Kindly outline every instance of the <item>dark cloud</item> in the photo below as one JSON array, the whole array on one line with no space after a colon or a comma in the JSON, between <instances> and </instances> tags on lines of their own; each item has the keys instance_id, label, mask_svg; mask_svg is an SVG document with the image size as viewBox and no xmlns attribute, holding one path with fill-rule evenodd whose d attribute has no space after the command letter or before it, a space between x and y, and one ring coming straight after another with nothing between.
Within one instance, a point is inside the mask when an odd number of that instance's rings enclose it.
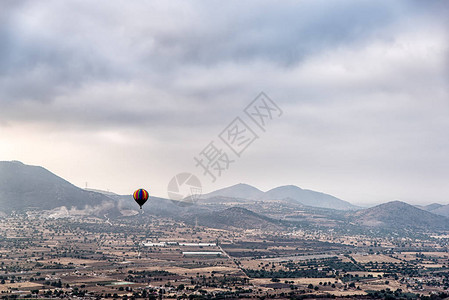
<instances>
[{"instance_id":1,"label":"dark cloud","mask_svg":"<svg viewBox=\"0 0 449 300\"><path fill-rule=\"evenodd\" d=\"M62 155L72 147L77 148L67 156L88 152L92 146L98 152L112 151L111 159L128 161L135 168L140 154L160 172L175 172L180 160L191 162L179 149L201 149L223 129L262 90L278 102L286 114L279 121L280 132L270 135L253 150L253 159L274 162L263 169L277 171L278 184L308 182L311 187L331 192L352 201L366 192L347 184L334 186L337 170L345 170L344 182L358 181L360 187L368 188L371 180L389 188L388 193L376 193L364 200L374 201L377 196L384 200L388 197L413 197L403 189L409 181L415 183L432 170L441 177L447 176L447 145L446 133L449 129L448 84L448 7L445 1L316 1L305 1L186 2L120 1L107 2L69 1L1 1L0 6L0 129L13 145L27 145L15 138L27 140L33 134L35 149L58 146ZM122 151L131 138L142 139L143 148L125 160ZM241 173L265 184L264 171L236 169ZM430 190L431 182L424 179L422 190ZM94 164L109 159L97 155ZM236 183L230 179L222 185ZM382 177L391 181L382 183Z\"/></svg>"},{"instance_id":2,"label":"dark cloud","mask_svg":"<svg viewBox=\"0 0 449 300\"><path fill-rule=\"evenodd\" d=\"M262 60L288 67L324 50L367 40L397 17L398 5L365 2L343 1L338 5L320 1L278 4L274 7L271 2L250 2L243 5L232 3L203 5L195 2L180 21L175 19L183 13L174 8L172 14L163 11L167 18L172 17L165 28L165 20L156 20L158 11L149 5L132 6L124 10L121 2L115 2L105 9L112 15L106 17L101 9L81 1L75 1L63 6L55 2L40 3L24 2L19 5L7 4L4 10L9 12L7 26L2 26L0 38L0 67L1 101L30 100L50 101L56 96L98 80L135 80L136 76L145 76L161 78L168 81L185 65L214 65L230 62L241 64ZM146 16L148 23L137 19ZM158 26L152 26L153 21L158 22Z\"/></svg>"},{"instance_id":3,"label":"dark cloud","mask_svg":"<svg viewBox=\"0 0 449 300\"><path fill-rule=\"evenodd\" d=\"M398 13L396 5L385 4L381 5L368 2L340 1L338 5L322 1L296 2L286 2L274 6L271 2L261 1L237 6L233 3L224 3L199 7L199 11L192 17L199 21L190 23L177 32L165 33L157 33L153 36L155 47L154 51L148 51L148 57L162 57L165 66L172 65L170 61L183 64L187 63L213 65L229 61L239 63L246 63L257 60L265 60L286 67L297 64L307 57L328 49L368 40L379 31L396 19ZM165 54L172 54L164 59Z\"/></svg>"}]
</instances>

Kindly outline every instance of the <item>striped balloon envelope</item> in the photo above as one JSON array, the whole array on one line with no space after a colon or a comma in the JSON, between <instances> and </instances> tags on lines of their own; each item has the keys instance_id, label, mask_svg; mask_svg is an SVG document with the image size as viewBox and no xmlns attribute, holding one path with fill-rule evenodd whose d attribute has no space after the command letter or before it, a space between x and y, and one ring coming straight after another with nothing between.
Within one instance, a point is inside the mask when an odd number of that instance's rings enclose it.
<instances>
[{"instance_id":1,"label":"striped balloon envelope","mask_svg":"<svg viewBox=\"0 0 449 300\"><path fill-rule=\"evenodd\" d=\"M135 201L139 204L140 208L141 209L142 209L142 205L147 201L149 197L149 192L144 189L138 189L133 193L133 197Z\"/></svg>"}]
</instances>

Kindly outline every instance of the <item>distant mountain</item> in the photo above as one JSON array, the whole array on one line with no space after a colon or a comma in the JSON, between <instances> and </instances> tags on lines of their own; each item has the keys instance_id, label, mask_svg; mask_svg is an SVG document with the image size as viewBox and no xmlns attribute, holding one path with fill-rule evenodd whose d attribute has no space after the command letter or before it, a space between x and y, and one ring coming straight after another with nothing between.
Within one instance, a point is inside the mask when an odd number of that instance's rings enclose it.
<instances>
[{"instance_id":1,"label":"distant mountain","mask_svg":"<svg viewBox=\"0 0 449 300\"><path fill-rule=\"evenodd\" d=\"M376 227L382 227L392 229L396 228L401 229L405 228L414 229L432 230L439 229L449 229L449 218L437 215L400 201L393 201L370 208L358 211L352 215L353 222L363 226Z\"/></svg>"},{"instance_id":2,"label":"distant mountain","mask_svg":"<svg viewBox=\"0 0 449 300\"><path fill-rule=\"evenodd\" d=\"M201 198L206 199L216 197L238 198L252 200L257 200L263 197L264 193L260 190L252 186L245 184L240 183L240 184L235 185L212 192L208 194L204 194Z\"/></svg>"},{"instance_id":3,"label":"distant mountain","mask_svg":"<svg viewBox=\"0 0 449 300\"><path fill-rule=\"evenodd\" d=\"M387 203L354 212L338 212L331 209L349 210L357 208L349 203L327 194L302 189L295 186L285 186L276 188L264 193L256 188L245 184L240 184L204 195L209 198L196 205L185 206L167 199L151 197L142 210L139 210L131 195L119 195L109 192L81 189L42 167L26 165L16 161L0 163L0 214L14 211L47 210L46 215L54 218L87 214L130 217L160 216L169 217L191 223L198 219L198 224L216 228L227 228L283 230L285 222L277 221L287 215L309 222L310 217L335 222L349 222L363 226L385 228L403 228L429 230L449 229L449 205L433 204L423 207L431 212L397 201Z\"/></svg>"},{"instance_id":4,"label":"distant mountain","mask_svg":"<svg viewBox=\"0 0 449 300\"><path fill-rule=\"evenodd\" d=\"M444 206L444 205L437 203L431 203L433 204L425 205L414 205L417 207L424 210L431 212L434 210L435 210L443 206Z\"/></svg>"},{"instance_id":5,"label":"distant mountain","mask_svg":"<svg viewBox=\"0 0 449 300\"><path fill-rule=\"evenodd\" d=\"M81 189L41 167L26 165L18 161L6 162L0 162L0 211L8 213L12 211L24 211L28 209L51 210L65 205L69 209L73 208L79 210L87 207L100 207L106 204L109 210L113 200L102 194Z\"/></svg>"},{"instance_id":6,"label":"distant mountain","mask_svg":"<svg viewBox=\"0 0 449 300\"><path fill-rule=\"evenodd\" d=\"M245 199L243 198L234 197L218 196L214 196L212 197L201 197L201 199L199 199L199 204L227 204L225 205L234 204L248 204L258 200Z\"/></svg>"},{"instance_id":7,"label":"distant mountain","mask_svg":"<svg viewBox=\"0 0 449 300\"><path fill-rule=\"evenodd\" d=\"M232 227L242 229L251 229L274 230L279 230L283 227L279 221L270 218L253 212L247 209L239 207L232 207L224 210L212 212L205 214L200 214L195 217L195 221L200 225L216 228L228 228ZM191 224L194 220L192 217L189 221Z\"/></svg>"},{"instance_id":8,"label":"distant mountain","mask_svg":"<svg viewBox=\"0 0 449 300\"><path fill-rule=\"evenodd\" d=\"M316 207L343 210L354 210L359 209L359 207L330 195L309 190L302 189L296 186L291 185L278 187L266 192L263 192L256 188L246 184L239 184L219 190L202 196L203 202L212 202L217 203L221 201L230 202L244 202L243 199L252 200L262 200L266 201L273 200L281 200L290 203Z\"/></svg>"},{"instance_id":9,"label":"distant mountain","mask_svg":"<svg viewBox=\"0 0 449 300\"><path fill-rule=\"evenodd\" d=\"M289 199L304 205L325 208L343 210L355 210L360 208L355 206L348 202L327 194L310 190L302 189L296 186L292 185L288 185L275 188L266 192L263 199L271 200L272 199L282 200L283 199Z\"/></svg>"},{"instance_id":10,"label":"distant mountain","mask_svg":"<svg viewBox=\"0 0 449 300\"><path fill-rule=\"evenodd\" d=\"M422 206L416 205L416 207L438 215L449 217L449 205L444 205L437 203L433 203L428 205Z\"/></svg>"},{"instance_id":11,"label":"distant mountain","mask_svg":"<svg viewBox=\"0 0 449 300\"><path fill-rule=\"evenodd\" d=\"M442 205L440 206L435 208L431 210L432 213L443 216L448 217L449 217L449 205Z\"/></svg>"}]
</instances>

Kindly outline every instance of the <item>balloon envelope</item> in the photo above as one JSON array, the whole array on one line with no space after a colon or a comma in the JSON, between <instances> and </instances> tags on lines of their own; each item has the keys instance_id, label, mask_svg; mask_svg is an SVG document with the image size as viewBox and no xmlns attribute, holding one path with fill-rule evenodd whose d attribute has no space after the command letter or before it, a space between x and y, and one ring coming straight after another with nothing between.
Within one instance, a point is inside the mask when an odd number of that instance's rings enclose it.
<instances>
[{"instance_id":1,"label":"balloon envelope","mask_svg":"<svg viewBox=\"0 0 449 300\"><path fill-rule=\"evenodd\" d=\"M149 197L149 193L144 189L138 189L133 193L133 197L135 201L139 204L140 208L141 209L142 209L142 205L147 201Z\"/></svg>"}]
</instances>

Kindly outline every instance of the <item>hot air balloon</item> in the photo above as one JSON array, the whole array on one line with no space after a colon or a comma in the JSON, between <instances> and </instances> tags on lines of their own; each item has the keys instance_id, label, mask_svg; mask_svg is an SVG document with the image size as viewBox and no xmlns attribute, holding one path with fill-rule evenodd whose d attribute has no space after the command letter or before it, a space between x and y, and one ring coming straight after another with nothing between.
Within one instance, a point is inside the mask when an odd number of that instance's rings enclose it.
<instances>
[{"instance_id":1,"label":"hot air balloon","mask_svg":"<svg viewBox=\"0 0 449 300\"><path fill-rule=\"evenodd\" d=\"M149 197L149 193L144 189L138 189L133 193L133 197L135 201L139 204L140 208L141 209L142 209L142 205L147 201Z\"/></svg>"}]
</instances>

